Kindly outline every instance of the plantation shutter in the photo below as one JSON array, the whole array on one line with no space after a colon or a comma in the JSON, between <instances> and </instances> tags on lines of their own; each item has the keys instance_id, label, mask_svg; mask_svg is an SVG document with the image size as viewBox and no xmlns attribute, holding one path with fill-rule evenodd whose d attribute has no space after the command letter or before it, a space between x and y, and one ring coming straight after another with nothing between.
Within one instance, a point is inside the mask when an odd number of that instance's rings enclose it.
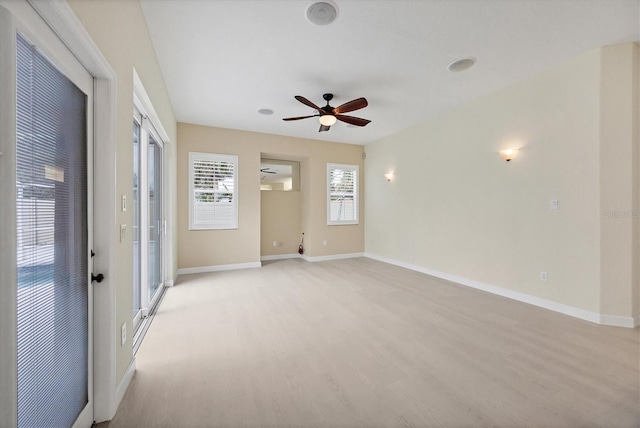
<instances>
[{"instance_id":1,"label":"plantation shutter","mask_svg":"<svg viewBox=\"0 0 640 428\"><path fill-rule=\"evenodd\" d=\"M238 195L237 188L238 160L237 156L193 152L189 154L190 178L190 230L220 229L238 229Z\"/></svg>"},{"instance_id":2,"label":"plantation shutter","mask_svg":"<svg viewBox=\"0 0 640 428\"><path fill-rule=\"evenodd\" d=\"M328 164L328 221L328 225L352 224L358 224L359 220L358 199L358 165L351 165Z\"/></svg>"}]
</instances>

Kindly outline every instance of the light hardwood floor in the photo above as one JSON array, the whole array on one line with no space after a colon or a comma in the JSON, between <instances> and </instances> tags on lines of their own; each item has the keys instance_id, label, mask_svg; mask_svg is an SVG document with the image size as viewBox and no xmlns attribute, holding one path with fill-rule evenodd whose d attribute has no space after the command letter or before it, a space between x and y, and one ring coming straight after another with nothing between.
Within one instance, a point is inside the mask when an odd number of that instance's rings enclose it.
<instances>
[{"instance_id":1,"label":"light hardwood floor","mask_svg":"<svg viewBox=\"0 0 640 428\"><path fill-rule=\"evenodd\" d=\"M639 330L600 326L369 259L361 258L315 263L294 259L265 263L263 268L181 276L176 286L169 289L136 357L137 371L110 428L127 427L457 427L486 426L513 427L640 427Z\"/></svg>"}]
</instances>

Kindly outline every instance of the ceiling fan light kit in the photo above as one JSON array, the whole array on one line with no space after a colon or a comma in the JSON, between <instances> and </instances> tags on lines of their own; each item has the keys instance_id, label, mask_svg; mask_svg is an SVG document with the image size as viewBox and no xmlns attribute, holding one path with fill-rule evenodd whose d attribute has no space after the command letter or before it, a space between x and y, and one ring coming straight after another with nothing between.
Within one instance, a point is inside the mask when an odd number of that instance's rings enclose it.
<instances>
[{"instance_id":1,"label":"ceiling fan light kit","mask_svg":"<svg viewBox=\"0 0 640 428\"><path fill-rule=\"evenodd\" d=\"M361 109L369 105L365 98L359 98L343 104L335 108L328 104L333 99L333 94L327 93L322 96L327 103L327 105L321 108L302 96L295 96L296 100L316 110L317 114L305 116L287 118L283 118L284 121L292 121L314 117L318 117L321 125L319 131L320 132L328 131L332 125L339 121L359 127L363 127L372 121L365 119L341 114Z\"/></svg>"},{"instance_id":2,"label":"ceiling fan light kit","mask_svg":"<svg viewBox=\"0 0 640 428\"><path fill-rule=\"evenodd\" d=\"M325 114L319 117L319 121L322 125L327 126L331 126L335 124L337 120L335 116L329 114Z\"/></svg>"}]
</instances>

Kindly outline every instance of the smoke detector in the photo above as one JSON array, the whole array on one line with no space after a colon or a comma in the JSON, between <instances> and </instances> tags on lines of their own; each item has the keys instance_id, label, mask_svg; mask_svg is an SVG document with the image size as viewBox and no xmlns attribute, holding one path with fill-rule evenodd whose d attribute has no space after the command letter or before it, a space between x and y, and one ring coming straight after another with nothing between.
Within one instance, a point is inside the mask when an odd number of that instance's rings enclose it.
<instances>
[{"instance_id":1,"label":"smoke detector","mask_svg":"<svg viewBox=\"0 0 640 428\"><path fill-rule=\"evenodd\" d=\"M308 7L306 15L308 20L312 23L316 25L322 26L327 25L333 22L338 16L338 12L337 5L331 1L329 0L325 1L317 2Z\"/></svg>"}]
</instances>

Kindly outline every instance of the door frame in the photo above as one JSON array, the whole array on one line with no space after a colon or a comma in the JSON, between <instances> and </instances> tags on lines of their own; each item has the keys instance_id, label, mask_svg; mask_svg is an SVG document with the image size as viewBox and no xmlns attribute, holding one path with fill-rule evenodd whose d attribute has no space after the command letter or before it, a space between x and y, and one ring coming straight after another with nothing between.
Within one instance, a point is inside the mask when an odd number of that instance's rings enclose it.
<instances>
[{"instance_id":1,"label":"door frame","mask_svg":"<svg viewBox=\"0 0 640 428\"><path fill-rule=\"evenodd\" d=\"M94 193L101 196L94 201L94 271L105 273L105 281L93 288L94 352L93 377L94 421L103 421L112 419L135 369L134 358L124 379L116 386L116 248L116 172L115 157L116 135L116 74L66 2L62 1L22 0L0 0L0 24L11 33L11 37L0 37L0 58L15 58L15 36L16 26L13 15L28 27L30 20L17 15L15 9L23 8L27 3L42 17L69 49L80 61L94 78ZM14 339L4 340L0 352L0 426L14 426L17 420L17 391L16 330L16 287L0 287L0 337ZM10 196L14 182L13 170L3 167L11 156L15 157L15 121L2 118L15 118L15 106L9 106L14 110L0 116L0 125L0 140L11 144L0 145L0 183L0 195ZM15 97L15 66L0 67L0 95ZM0 236L11 236L15 223L15 213L3 213L4 221L0 222ZM0 269L0 283L15 284L16 269ZM10 263L15 267L15 254L3 255L1 264Z\"/></svg>"},{"instance_id":2,"label":"door frame","mask_svg":"<svg viewBox=\"0 0 640 428\"><path fill-rule=\"evenodd\" d=\"M156 112L145 88L137 72L134 67L133 73L134 93L133 103L134 107L133 111L134 119L140 124L140 155L139 159L140 167L139 187L140 195L140 253L141 289L143 293L148 292L149 282L148 268L149 240L148 225L149 203L142 200L148 197L148 150L149 137L151 136L162 151L160 172L161 176L161 187L162 191L161 202L162 215L161 234L161 283L155 295L150 299L148 295L141 295L141 310L133 320L134 342L134 353L138 346L145 317L150 315L160 300L165 286L168 286L166 261L168 257L166 227L169 207L166 189L167 179L166 161L167 149L170 139Z\"/></svg>"}]
</instances>

